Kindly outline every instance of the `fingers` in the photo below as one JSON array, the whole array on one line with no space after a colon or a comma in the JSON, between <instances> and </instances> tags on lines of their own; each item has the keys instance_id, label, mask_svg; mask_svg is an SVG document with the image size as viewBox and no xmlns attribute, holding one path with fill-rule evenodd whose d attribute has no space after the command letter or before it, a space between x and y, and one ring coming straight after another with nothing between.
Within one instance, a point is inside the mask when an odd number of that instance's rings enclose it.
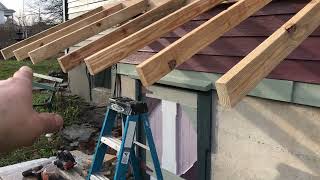
<instances>
[{"instance_id":1,"label":"fingers","mask_svg":"<svg viewBox=\"0 0 320 180\"><path fill-rule=\"evenodd\" d=\"M51 113L38 113L37 116L38 122L37 126L41 128L42 130L41 134L46 133L52 133L58 131L62 128L63 124L63 120L61 116L57 114Z\"/></svg>"},{"instance_id":2,"label":"fingers","mask_svg":"<svg viewBox=\"0 0 320 180\"><path fill-rule=\"evenodd\" d=\"M32 82L33 74L32 70L31 68L27 66L24 66L20 68L13 76L15 78L17 78L27 80L31 82Z\"/></svg>"}]
</instances>

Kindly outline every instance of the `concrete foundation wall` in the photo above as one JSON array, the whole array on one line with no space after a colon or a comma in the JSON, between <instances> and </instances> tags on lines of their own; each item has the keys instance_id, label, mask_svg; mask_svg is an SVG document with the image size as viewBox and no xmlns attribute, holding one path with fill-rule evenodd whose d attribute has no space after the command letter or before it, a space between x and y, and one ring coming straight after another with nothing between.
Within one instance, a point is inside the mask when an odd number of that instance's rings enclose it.
<instances>
[{"instance_id":1,"label":"concrete foundation wall","mask_svg":"<svg viewBox=\"0 0 320 180\"><path fill-rule=\"evenodd\" d=\"M320 109L311 107L260 99L256 98L247 97L233 109L229 110L222 108L218 103L216 99L214 105L217 109L216 113L214 117L216 121L216 135L217 147L214 147L216 152L212 156L212 179L219 180L320 180Z\"/></svg>"},{"instance_id":2,"label":"concrete foundation wall","mask_svg":"<svg viewBox=\"0 0 320 180\"><path fill-rule=\"evenodd\" d=\"M78 95L83 98L87 101L89 102L90 100L90 89L88 77L86 73L86 67L83 63L82 65L78 66L69 72L68 75L69 80L70 84L70 89L72 93Z\"/></svg>"}]
</instances>

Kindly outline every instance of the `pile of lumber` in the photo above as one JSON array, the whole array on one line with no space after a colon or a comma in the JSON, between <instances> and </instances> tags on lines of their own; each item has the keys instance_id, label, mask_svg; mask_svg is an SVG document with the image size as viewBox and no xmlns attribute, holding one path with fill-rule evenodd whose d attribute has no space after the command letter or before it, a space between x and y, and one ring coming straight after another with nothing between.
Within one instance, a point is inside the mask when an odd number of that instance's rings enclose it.
<instances>
[{"instance_id":1,"label":"pile of lumber","mask_svg":"<svg viewBox=\"0 0 320 180\"><path fill-rule=\"evenodd\" d=\"M15 56L19 61L29 57L34 64L54 56L65 49L89 38L109 28L114 27L112 31L98 39L74 51L59 58L58 60L63 71L67 72L84 62L92 76L113 65L182 25L212 8L227 1L221 0L125 0L120 3L110 4L93 10L41 33L2 50L3 56L7 59ZM219 99L223 106L231 107L236 104L247 94L283 60L309 36L320 24L320 0L312 0L306 6L246 57L216 82ZM144 86L149 86L155 83L175 68L189 59L195 54L213 42L271 2L273 0L232 0L234 4L165 48L161 51L137 66L137 71Z\"/></svg>"}]
</instances>

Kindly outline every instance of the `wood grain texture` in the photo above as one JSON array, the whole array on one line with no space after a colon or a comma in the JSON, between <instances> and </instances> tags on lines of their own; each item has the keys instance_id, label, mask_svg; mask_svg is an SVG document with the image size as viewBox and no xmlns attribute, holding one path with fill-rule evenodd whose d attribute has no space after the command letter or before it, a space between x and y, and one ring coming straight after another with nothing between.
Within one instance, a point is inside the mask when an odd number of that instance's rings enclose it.
<instances>
[{"instance_id":1,"label":"wood grain texture","mask_svg":"<svg viewBox=\"0 0 320 180\"><path fill-rule=\"evenodd\" d=\"M33 63L37 63L42 61L55 55L60 51L78 43L107 29L118 24L120 24L132 18L133 17L142 13L147 9L147 2L144 0L135 0L136 3L133 4L128 7L121 10L104 18L93 23L80 29L60 38L49 43L30 52L29 51L29 55Z\"/></svg>"},{"instance_id":2,"label":"wood grain texture","mask_svg":"<svg viewBox=\"0 0 320 180\"><path fill-rule=\"evenodd\" d=\"M28 53L51 42L62 37L80 29L99 20L104 18L105 17L122 9L122 4L118 3L114 4L111 4L107 6L104 10L95 14L69 26L58 31L48 35L36 41L30 43L16 50L14 50L14 53L18 61L28 58Z\"/></svg>"},{"instance_id":3,"label":"wood grain texture","mask_svg":"<svg viewBox=\"0 0 320 180\"><path fill-rule=\"evenodd\" d=\"M145 28L116 43L85 59L85 62L88 68L90 73L93 75L98 73L118 62L122 59L126 57L139 49L143 47L167 33L173 30L183 24L199 15L222 2L222 0L198 0L189 4L175 12L167 16Z\"/></svg>"},{"instance_id":4,"label":"wood grain texture","mask_svg":"<svg viewBox=\"0 0 320 180\"><path fill-rule=\"evenodd\" d=\"M67 72L72 69L78 65L87 57L113 44L126 37L147 26L165 16L173 12L182 6L185 2L185 0L169 0L152 9L138 17L122 25L115 30L107 34L93 42L89 44L58 59L60 65L63 71Z\"/></svg>"},{"instance_id":5,"label":"wood grain texture","mask_svg":"<svg viewBox=\"0 0 320 180\"><path fill-rule=\"evenodd\" d=\"M224 34L236 26L272 1L270 0L240 0L228 9L217 15L197 28L178 40L167 47L154 56L147 60L137 66L137 71L144 86L149 86L161 79L164 76L173 70L175 67L180 65L186 61L199 51L207 46L216 40Z\"/></svg>"},{"instance_id":6,"label":"wood grain texture","mask_svg":"<svg viewBox=\"0 0 320 180\"><path fill-rule=\"evenodd\" d=\"M221 105L227 107L232 107L235 105L246 95L283 60L309 36L320 24L320 0L314 0L309 3L292 18L265 41L247 56L216 82L216 86Z\"/></svg>"},{"instance_id":7,"label":"wood grain texture","mask_svg":"<svg viewBox=\"0 0 320 180\"><path fill-rule=\"evenodd\" d=\"M22 47L28 44L38 40L48 35L58 31L75 23L93 15L100 12L104 9L101 5L100 7L97 8L92 10L73 19L67 21L61 24L55 26L37 34L28 38L24 40L7 47L1 50L1 52L4 58L7 59L14 57L14 55L13 51Z\"/></svg>"}]
</instances>

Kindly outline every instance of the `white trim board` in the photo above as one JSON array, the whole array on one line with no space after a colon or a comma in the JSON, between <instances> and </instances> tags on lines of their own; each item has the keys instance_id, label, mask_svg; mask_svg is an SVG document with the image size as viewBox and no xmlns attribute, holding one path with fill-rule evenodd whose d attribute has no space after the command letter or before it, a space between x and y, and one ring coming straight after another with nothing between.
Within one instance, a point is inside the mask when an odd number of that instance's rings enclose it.
<instances>
[{"instance_id":1,"label":"white trim board","mask_svg":"<svg viewBox=\"0 0 320 180\"><path fill-rule=\"evenodd\" d=\"M163 100L162 101L162 117L163 122L162 127L162 137L163 143L162 148L163 146L162 153L162 168L167 170L171 172L172 173L177 174L177 154L176 156L177 149L176 144L177 146L177 130L176 132L177 124L176 116L177 114L177 104L174 102Z\"/></svg>"}]
</instances>

